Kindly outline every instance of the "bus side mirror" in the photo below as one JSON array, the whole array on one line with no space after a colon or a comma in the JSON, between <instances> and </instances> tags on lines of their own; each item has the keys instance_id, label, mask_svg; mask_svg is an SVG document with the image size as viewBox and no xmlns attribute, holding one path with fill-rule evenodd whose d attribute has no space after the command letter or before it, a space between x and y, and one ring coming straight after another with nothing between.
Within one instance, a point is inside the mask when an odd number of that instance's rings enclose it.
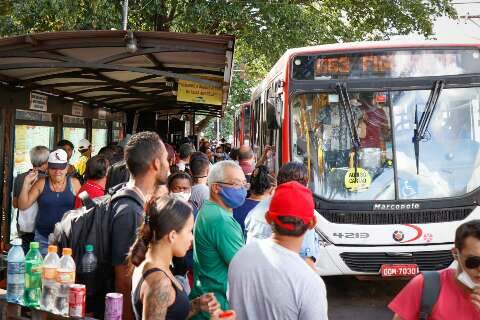
<instances>
[{"instance_id":1,"label":"bus side mirror","mask_svg":"<svg viewBox=\"0 0 480 320\"><path fill-rule=\"evenodd\" d=\"M280 115L276 108L274 103L271 103L273 99L269 99L266 104L266 112L267 128L271 130L275 130L280 128L281 124L280 117Z\"/></svg>"}]
</instances>

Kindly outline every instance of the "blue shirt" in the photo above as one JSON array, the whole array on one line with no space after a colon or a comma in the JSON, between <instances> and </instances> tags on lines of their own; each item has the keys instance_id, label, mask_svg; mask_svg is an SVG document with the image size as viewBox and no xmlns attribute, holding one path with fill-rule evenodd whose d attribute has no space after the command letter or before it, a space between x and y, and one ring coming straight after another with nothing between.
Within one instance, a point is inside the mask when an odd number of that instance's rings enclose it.
<instances>
[{"instance_id":1,"label":"blue shirt","mask_svg":"<svg viewBox=\"0 0 480 320\"><path fill-rule=\"evenodd\" d=\"M237 208L233 209L233 216L238 223L239 223L241 227L243 232L245 233L245 219L250 211L257 205L260 201L249 199L247 198L242 206L241 206Z\"/></svg>"}]
</instances>

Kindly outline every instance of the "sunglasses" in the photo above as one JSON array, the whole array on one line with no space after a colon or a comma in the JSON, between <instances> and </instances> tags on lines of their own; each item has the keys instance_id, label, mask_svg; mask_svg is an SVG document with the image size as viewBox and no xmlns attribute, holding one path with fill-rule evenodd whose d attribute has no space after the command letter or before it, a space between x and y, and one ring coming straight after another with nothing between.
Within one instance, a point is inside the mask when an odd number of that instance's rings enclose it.
<instances>
[{"instance_id":1,"label":"sunglasses","mask_svg":"<svg viewBox=\"0 0 480 320\"><path fill-rule=\"evenodd\" d=\"M465 266L469 269L475 269L479 267L480 267L480 256L469 256L465 261Z\"/></svg>"}]
</instances>

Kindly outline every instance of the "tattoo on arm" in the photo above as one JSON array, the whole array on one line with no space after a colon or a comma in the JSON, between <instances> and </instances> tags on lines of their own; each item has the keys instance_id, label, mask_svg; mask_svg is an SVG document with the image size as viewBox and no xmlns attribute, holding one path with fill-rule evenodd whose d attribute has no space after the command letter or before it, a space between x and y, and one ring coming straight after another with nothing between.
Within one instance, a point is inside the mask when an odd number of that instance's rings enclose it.
<instances>
[{"instance_id":1,"label":"tattoo on arm","mask_svg":"<svg viewBox=\"0 0 480 320\"><path fill-rule=\"evenodd\" d=\"M167 313L168 308L171 304L172 292L172 284L168 278L163 278L162 280L153 282L147 293L143 299L143 318L147 320L153 319L158 320L164 320Z\"/></svg>"}]
</instances>

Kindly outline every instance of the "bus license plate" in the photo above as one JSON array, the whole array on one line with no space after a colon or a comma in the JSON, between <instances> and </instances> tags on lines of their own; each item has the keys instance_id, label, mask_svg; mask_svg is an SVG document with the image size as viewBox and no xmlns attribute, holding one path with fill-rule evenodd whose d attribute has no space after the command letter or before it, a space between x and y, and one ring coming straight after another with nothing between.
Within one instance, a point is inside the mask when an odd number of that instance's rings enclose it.
<instances>
[{"instance_id":1,"label":"bus license plate","mask_svg":"<svg viewBox=\"0 0 480 320\"><path fill-rule=\"evenodd\" d=\"M393 264L389 265L382 265L381 268L381 276L384 277L410 277L414 276L419 273L419 269L417 264Z\"/></svg>"}]
</instances>

